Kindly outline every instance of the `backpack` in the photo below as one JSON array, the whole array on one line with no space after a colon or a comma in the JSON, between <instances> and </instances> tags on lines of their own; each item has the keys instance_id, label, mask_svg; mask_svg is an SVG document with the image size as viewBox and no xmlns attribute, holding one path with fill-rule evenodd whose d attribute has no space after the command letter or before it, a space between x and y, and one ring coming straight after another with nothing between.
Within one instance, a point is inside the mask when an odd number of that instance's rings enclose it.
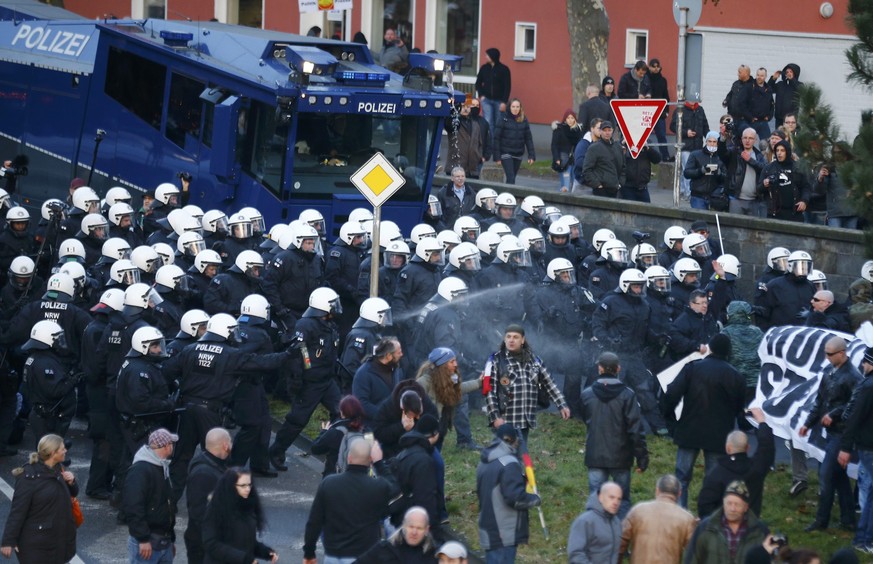
<instances>
[{"instance_id":1,"label":"backpack","mask_svg":"<svg viewBox=\"0 0 873 564\"><path fill-rule=\"evenodd\" d=\"M337 474L342 473L346 470L348 463L347 459L348 455L349 446L352 440L359 438L365 438L363 432L357 431L351 431L345 426L337 426L336 429L340 430L344 435L339 448L336 469Z\"/></svg>"}]
</instances>

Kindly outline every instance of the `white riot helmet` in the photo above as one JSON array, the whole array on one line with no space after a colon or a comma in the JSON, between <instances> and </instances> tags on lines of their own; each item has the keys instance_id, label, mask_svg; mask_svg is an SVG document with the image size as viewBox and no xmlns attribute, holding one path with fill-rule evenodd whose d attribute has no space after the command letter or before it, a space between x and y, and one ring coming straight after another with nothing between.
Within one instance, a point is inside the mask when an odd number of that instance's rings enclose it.
<instances>
[{"instance_id":1,"label":"white riot helmet","mask_svg":"<svg viewBox=\"0 0 873 564\"><path fill-rule=\"evenodd\" d=\"M271 308L267 299L263 296L259 294L250 294L241 301L240 312L242 316L248 316L257 318L264 321L269 321Z\"/></svg>"},{"instance_id":2,"label":"white riot helmet","mask_svg":"<svg viewBox=\"0 0 873 564\"><path fill-rule=\"evenodd\" d=\"M155 200L165 205L175 206L178 202L178 197L180 193L180 189L171 183L161 183L155 190Z\"/></svg>"},{"instance_id":3,"label":"white riot helmet","mask_svg":"<svg viewBox=\"0 0 873 564\"><path fill-rule=\"evenodd\" d=\"M735 256L731 254L723 254L717 260L716 258L717 263L721 265L725 272L725 279L729 281L738 280L741 276L741 265L739 259Z\"/></svg>"},{"instance_id":4,"label":"white riot helmet","mask_svg":"<svg viewBox=\"0 0 873 564\"><path fill-rule=\"evenodd\" d=\"M663 238L665 246L669 249L673 249L677 241L681 243L688 234L687 230L683 227L674 225L665 230Z\"/></svg>"},{"instance_id":5,"label":"white riot helmet","mask_svg":"<svg viewBox=\"0 0 873 564\"><path fill-rule=\"evenodd\" d=\"M630 255L630 259L638 268L645 269L657 264L658 255L657 251L653 245L646 243L640 243L632 248Z\"/></svg>"},{"instance_id":6,"label":"white riot helmet","mask_svg":"<svg viewBox=\"0 0 873 564\"><path fill-rule=\"evenodd\" d=\"M86 255L85 249L83 243L77 239L65 239L58 248L59 263L74 261L79 262L84 264Z\"/></svg>"},{"instance_id":7,"label":"white riot helmet","mask_svg":"<svg viewBox=\"0 0 873 564\"><path fill-rule=\"evenodd\" d=\"M308 300L309 307L303 313L302 317L323 317L329 315L337 316L342 313L342 308L339 296L334 290L324 287L313 289Z\"/></svg>"},{"instance_id":8,"label":"white riot helmet","mask_svg":"<svg viewBox=\"0 0 873 564\"><path fill-rule=\"evenodd\" d=\"M512 213L514 213L517 203L516 198L512 194L507 192L503 192L498 195L495 200L496 207L498 212L500 212L502 208L508 208L511 212L507 215L501 215L504 217L511 217Z\"/></svg>"},{"instance_id":9,"label":"white riot helmet","mask_svg":"<svg viewBox=\"0 0 873 564\"><path fill-rule=\"evenodd\" d=\"M648 282L648 288L653 291L667 296L671 290L671 276L669 271L661 265L654 265L646 269L644 273Z\"/></svg>"},{"instance_id":10,"label":"white riot helmet","mask_svg":"<svg viewBox=\"0 0 873 564\"><path fill-rule=\"evenodd\" d=\"M201 234L194 232L187 232L180 236L177 241L177 250L180 254L191 257L196 257L201 251L206 250L206 245Z\"/></svg>"},{"instance_id":11,"label":"white riot helmet","mask_svg":"<svg viewBox=\"0 0 873 564\"><path fill-rule=\"evenodd\" d=\"M41 207L41 216L43 220L50 221L53 216L61 220L65 218L66 214L65 205L61 200L54 198L44 201Z\"/></svg>"},{"instance_id":12,"label":"white riot helmet","mask_svg":"<svg viewBox=\"0 0 873 564\"><path fill-rule=\"evenodd\" d=\"M289 228L292 234L291 241L291 245L301 251L308 253L320 253L320 241L318 231L308 223L300 223ZM311 242L311 246L306 243Z\"/></svg>"},{"instance_id":13,"label":"white riot helmet","mask_svg":"<svg viewBox=\"0 0 873 564\"><path fill-rule=\"evenodd\" d=\"M234 261L234 265L228 270L239 273L242 273L251 278L260 279L264 264L263 258L257 252L250 250L246 250L239 253Z\"/></svg>"},{"instance_id":14,"label":"white riot helmet","mask_svg":"<svg viewBox=\"0 0 873 564\"><path fill-rule=\"evenodd\" d=\"M522 245L532 253L536 253L541 254L545 252L545 240L540 230L538 229L529 227L521 230L518 237Z\"/></svg>"},{"instance_id":15,"label":"white riot helmet","mask_svg":"<svg viewBox=\"0 0 873 564\"><path fill-rule=\"evenodd\" d=\"M451 251L449 255L449 263L458 270L470 271L474 272L481 270L481 260L479 248L475 244L468 242L462 242Z\"/></svg>"},{"instance_id":16,"label":"white riot helmet","mask_svg":"<svg viewBox=\"0 0 873 564\"><path fill-rule=\"evenodd\" d=\"M271 227L268 233L263 236L264 240L259 247L263 249L272 249L281 245L282 236L289 232L292 229L290 225L282 223L277 223ZM282 248L286 249L287 247Z\"/></svg>"},{"instance_id":17,"label":"white riot helmet","mask_svg":"<svg viewBox=\"0 0 873 564\"><path fill-rule=\"evenodd\" d=\"M553 224L554 222L559 221L562 216L562 213L559 207L553 206L545 206L543 213L543 220L542 218L543 225L547 227Z\"/></svg>"},{"instance_id":18,"label":"white riot helmet","mask_svg":"<svg viewBox=\"0 0 873 564\"><path fill-rule=\"evenodd\" d=\"M84 288L86 280L86 272L84 266L76 262L69 262L62 265L58 272L61 273L66 274L71 277L74 281L76 289L80 290Z\"/></svg>"},{"instance_id":19,"label":"white riot helmet","mask_svg":"<svg viewBox=\"0 0 873 564\"><path fill-rule=\"evenodd\" d=\"M791 253L787 248L781 247L774 247L768 252L767 259L768 266L775 271L784 273L788 271L788 258Z\"/></svg>"},{"instance_id":20,"label":"white riot helmet","mask_svg":"<svg viewBox=\"0 0 873 564\"><path fill-rule=\"evenodd\" d=\"M99 300L99 303L104 305L117 312L123 311L124 293L121 289L115 288L110 288L104 291Z\"/></svg>"},{"instance_id":21,"label":"white riot helmet","mask_svg":"<svg viewBox=\"0 0 873 564\"><path fill-rule=\"evenodd\" d=\"M184 279L185 273L181 268L175 265L165 265L159 268L155 276L155 288L158 293L167 293L178 290L183 290L186 288L179 288L180 281Z\"/></svg>"},{"instance_id":22,"label":"white riot helmet","mask_svg":"<svg viewBox=\"0 0 873 564\"><path fill-rule=\"evenodd\" d=\"M151 245L152 249L157 253L160 260L158 267L175 264L175 250L167 243L159 242Z\"/></svg>"},{"instance_id":23,"label":"white riot helmet","mask_svg":"<svg viewBox=\"0 0 873 564\"><path fill-rule=\"evenodd\" d=\"M793 251L788 258L788 264L789 270L794 276L802 278L807 277L813 268L813 260L810 254L805 251Z\"/></svg>"},{"instance_id":24,"label":"white riot helmet","mask_svg":"<svg viewBox=\"0 0 873 564\"><path fill-rule=\"evenodd\" d=\"M475 201L476 206L492 214L494 214L496 210L496 200L498 195L496 191L490 188L483 188L476 192Z\"/></svg>"},{"instance_id":25,"label":"white riot helmet","mask_svg":"<svg viewBox=\"0 0 873 564\"><path fill-rule=\"evenodd\" d=\"M219 210L212 209L205 212L201 220L201 225L204 231L208 233L228 233L228 219L225 213Z\"/></svg>"},{"instance_id":26,"label":"white riot helmet","mask_svg":"<svg viewBox=\"0 0 873 564\"><path fill-rule=\"evenodd\" d=\"M80 223L81 233L86 236L101 241L106 240L108 235L108 221L101 215L96 213L84 215Z\"/></svg>"},{"instance_id":27,"label":"white riot helmet","mask_svg":"<svg viewBox=\"0 0 873 564\"><path fill-rule=\"evenodd\" d=\"M869 260L864 263L861 269L861 277L869 282L873 282L873 260Z\"/></svg>"},{"instance_id":28,"label":"white riot helmet","mask_svg":"<svg viewBox=\"0 0 873 564\"><path fill-rule=\"evenodd\" d=\"M186 212L192 217L200 223L204 215L204 211L199 206L192 204L187 204L182 209Z\"/></svg>"},{"instance_id":29,"label":"white riot helmet","mask_svg":"<svg viewBox=\"0 0 873 564\"><path fill-rule=\"evenodd\" d=\"M106 203L110 208L119 203L123 203L130 204L132 197L128 190L120 186L116 186L109 189L106 193L105 199Z\"/></svg>"},{"instance_id":30,"label":"white riot helmet","mask_svg":"<svg viewBox=\"0 0 873 564\"><path fill-rule=\"evenodd\" d=\"M43 298L45 299L63 302L70 302L75 294L75 281L67 274L59 272L51 276L47 283L47 290Z\"/></svg>"},{"instance_id":31,"label":"white riot helmet","mask_svg":"<svg viewBox=\"0 0 873 564\"><path fill-rule=\"evenodd\" d=\"M614 240L616 238L614 232L608 229L603 228L596 231L592 238L592 243L594 248L596 252L600 253L602 247L604 243L610 240Z\"/></svg>"},{"instance_id":32,"label":"white riot helmet","mask_svg":"<svg viewBox=\"0 0 873 564\"><path fill-rule=\"evenodd\" d=\"M442 297L448 301L451 302L467 293L468 289L467 284L462 279L452 276L445 278L439 283L437 293Z\"/></svg>"},{"instance_id":33,"label":"white riot helmet","mask_svg":"<svg viewBox=\"0 0 873 564\"><path fill-rule=\"evenodd\" d=\"M149 273L155 273L159 267L159 261L162 264L161 258L153 248L146 245L140 245L131 251L130 259L142 272Z\"/></svg>"},{"instance_id":34,"label":"white riot helmet","mask_svg":"<svg viewBox=\"0 0 873 564\"><path fill-rule=\"evenodd\" d=\"M246 215L237 213L228 218L228 233L230 237L237 239L246 239L252 237L253 233L252 223Z\"/></svg>"},{"instance_id":35,"label":"white riot helmet","mask_svg":"<svg viewBox=\"0 0 873 564\"><path fill-rule=\"evenodd\" d=\"M96 213L99 211L100 199L94 190L86 186L78 187L73 193L72 200L73 207L86 214L92 213Z\"/></svg>"},{"instance_id":36,"label":"white riot helmet","mask_svg":"<svg viewBox=\"0 0 873 564\"><path fill-rule=\"evenodd\" d=\"M428 196L428 206L426 212L430 217L434 218L438 218L442 216L442 207L438 197L432 194Z\"/></svg>"},{"instance_id":37,"label":"white riot helmet","mask_svg":"<svg viewBox=\"0 0 873 564\"><path fill-rule=\"evenodd\" d=\"M31 282L35 273L35 264L33 260L26 256L17 256L10 264L7 275L10 283L18 290L24 290Z\"/></svg>"},{"instance_id":38,"label":"white riot helmet","mask_svg":"<svg viewBox=\"0 0 873 564\"><path fill-rule=\"evenodd\" d=\"M511 236L506 236L497 247L496 254L496 260L513 267L529 267L532 263L529 250L525 248L517 237Z\"/></svg>"},{"instance_id":39,"label":"white riot helmet","mask_svg":"<svg viewBox=\"0 0 873 564\"><path fill-rule=\"evenodd\" d=\"M541 197L531 195L524 198L520 206L523 213L538 221L542 219L543 213L545 208L545 204Z\"/></svg>"},{"instance_id":40,"label":"white riot helmet","mask_svg":"<svg viewBox=\"0 0 873 564\"><path fill-rule=\"evenodd\" d=\"M130 286L125 290L124 297L124 307L123 309L126 313L131 308L135 308L139 310L144 310L158 305L164 301L153 288L144 283L137 283Z\"/></svg>"},{"instance_id":41,"label":"white riot helmet","mask_svg":"<svg viewBox=\"0 0 873 564\"><path fill-rule=\"evenodd\" d=\"M488 231L489 232L497 234L501 239L506 236L512 235L512 231L507 224L500 222L495 222L489 226Z\"/></svg>"},{"instance_id":42,"label":"white riot helmet","mask_svg":"<svg viewBox=\"0 0 873 564\"><path fill-rule=\"evenodd\" d=\"M22 346L22 350L46 350L54 348L58 348L62 349L66 348L65 332L59 324L53 321L47 320L43 320L38 322L31 328L29 340Z\"/></svg>"},{"instance_id":43,"label":"white riot helmet","mask_svg":"<svg viewBox=\"0 0 873 564\"><path fill-rule=\"evenodd\" d=\"M554 246L560 248L566 247L569 244L571 235L571 229L568 221L563 218L551 223L548 228L548 234L549 242Z\"/></svg>"},{"instance_id":44,"label":"white riot helmet","mask_svg":"<svg viewBox=\"0 0 873 564\"><path fill-rule=\"evenodd\" d=\"M238 321L230 315L225 313L218 313L210 317L207 323L206 334L199 340L206 341L220 341L239 342L239 338Z\"/></svg>"},{"instance_id":45,"label":"white riot helmet","mask_svg":"<svg viewBox=\"0 0 873 564\"><path fill-rule=\"evenodd\" d=\"M460 237L453 231L448 229L438 232L436 239L443 246L444 253L448 253L456 246L462 242Z\"/></svg>"},{"instance_id":46,"label":"white riot helmet","mask_svg":"<svg viewBox=\"0 0 873 564\"><path fill-rule=\"evenodd\" d=\"M410 235L410 239L413 243L418 244L422 238L427 237L436 237L437 233L435 229L431 226L425 223L421 223L414 226L411 231Z\"/></svg>"},{"instance_id":47,"label":"white riot helmet","mask_svg":"<svg viewBox=\"0 0 873 564\"><path fill-rule=\"evenodd\" d=\"M443 245L435 238L431 237L424 238L417 244L415 252L417 258L423 262L428 263L443 265L444 263Z\"/></svg>"},{"instance_id":48,"label":"white riot helmet","mask_svg":"<svg viewBox=\"0 0 873 564\"><path fill-rule=\"evenodd\" d=\"M643 272L634 268L625 270L621 273L619 281L619 289L624 293L631 296L638 297L644 296L647 283L647 278ZM639 291L631 291L638 287Z\"/></svg>"},{"instance_id":49,"label":"white riot helmet","mask_svg":"<svg viewBox=\"0 0 873 564\"><path fill-rule=\"evenodd\" d=\"M813 269L807 277L808 280L813 283L815 288L816 292L830 289L829 288L828 280L825 273L819 270Z\"/></svg>"},{"instance_id":50,"label":"white riot helmet","mask_svg":"<svg viewBox=\"0 0 873 564\"><path fill-rule=\"evenodd\" d=\"M315 229L317 233L321 236L325 234L325 222L322 213L314 209L306 209L299 214L298 219L308 224Z\"/></svg>"},{"instance_id":51,"label":"white riot helmet","mask_svg":"<svg viewBox=\"0 0 873 564\"><path fill-rule=\"evenodd\" d=\"M406 242L401 240L399 241L391 241L384 251L383 264L390 269L397 270L403 268L409 260L410 250Z\"/></svg>"},{"instance_id":52,"label":"white riot helmet","mask_svg":"<svg viewBox=\"0 0 873 564\"><path fill-rule=\"evenodd\" d=\"M361 228L365 229L367 225L373 221L373 214L370 210L363 208L354 208L349 214L348 221L358 223Z\"/></svg>"},{"instance_id":53,"label":"white riot helmet","mask_svg":"<svg viewBox=\"0 0 873 564\"><path fill-rule=\"evenodd\" d=\"M24 207L16 206L9 209L6 214L6 220L12 229L18 231L25 231L29 225L30 219L30 214ZM18 229L14 229L13 224L20 224L23 223L24 225Z\"/></svg>"},{"instance_id":54,"label":"white riot helmet","mask_svg":"<svg viewBox=\"0 0 873 564\"><path fill-rule=\"evenodd\" d=\"M215 266L218 272L223 264L220 256L215 250L207 249L197 254L194 261L194 265L198 272L204 275L208 266Z\"/></svg>"},{"instance_id":55,"label":"white riot helmet","mask_svg":"<svg viewBox=\"0 0 873 564\"><path fill-rule=\"evenodd\" d=\"M501 241L501 237L496 233L488 231L483 233L482 233L478 239L476 244L480 251L489 257L493 256L497 247Z\"/></svg>"},{"instance_id":56,"label":"white riot helmet","mask_svg":"<svg viewBox=\"0 0 873 564\"><path fill-rule=\"evenodd\" d=\"M628 253L626 245L622 241L615 239L604 242L600 249L600 256L609 262L616 265L623 266L627 265L628 261Z\"/></svg>"},{"instance_id":57,"label":"white riot helmet","mask_svg":"<svg viewBox=\"0 0 873 564\"><path fill-rule=\"evenodd\" d=\"M705 259L711 256L712 252L707 237L699 233L691 232L683 239L682 250L685 255L696 258Z\"/></svg>"},{"instance_id":58,"label":"white riot helmet","mask_svg":"<svg viewBox=\"0 0 873 564\"><path fill-rule=\"evenodd\" d=\"M349 220L340 227L340 240L351 248L364 248L367 242L366 229L358 222ZM361 241L355 242L359 237Z\"/></svg>"},{"instance_id":59,"label":"white riot helmet","mask_svg":"<svg viewBox=\"0 0 873 564\"><path fill-rule=\"evenodd\" d=\"M567 258L555 258L548 263L547 268L547 277L553 281L561 284L570 285L576 285L575 269L572 263Z\"/></svg>"},{"instance_id":60,"label":"white riot helmet","mask_svg":"<svg viewBox=\"0 0 873 564\"><path fill-rule=\"evenodd\" d=\"M144 356L151 356L161 358L166 358L169 356L166 351L165 341L161 331L154 327L146 326L138 329L134 332L131 338L131 353L127 356L133 356L137 355ZM151 349L154 345L158 345L158 351L153 353Z\"/></svg>"},{"instance_id":61,"label":"white riot helmet","mask_svg":"<svg viewBox=\"0 0 873 564\"><path fill-rule=\"evenodd\" d=\"M130 205L124 202L120 202L115 204L114 204L109 208L107 213L109 221L115 226L119 226L122 220L125 216L132 217L134 210Z\"/></svg>"},{"instance_id":62,"label":"white riot helmet","mask_svg":"<svg viewBox=\"0 0 873 564\"><path fill-rule=\"evenodd\" d=\"M383 298L373 297L363 301L359 309L359 317L383 327L393 325L391 306Z\"/></svg>"},{"instance_id":63,"label":"white riot helmet","mask_svg":"<svg viewBox=\"0 0 873 564\"><path fill-rule=\"evenodd\" d=\"M460 216L454 223L453 230L463 241L465 236L467 241L475 242L480 232L480 226L477 220L470 216Z\"/></svg>"},{"instance_id":64,"label":"white riot helmet","mask_svg":"<svg viewBox=\"0 0 873 564\"><path fill-rule=\"evenodd\" d=\"M568 226L570 230L570 239L571 241L582 238L584 235L582 226L580 221L575 215L566 214L561 216L560 221Z\"/></svg>"},{"instance_id":65,"label":"white riot helmet","mask_svg":"<svg viewBox=\"0 0 873 564\"><path fill-rule=\"evenodd\" d=\"M248 218L252 226L253 234L260 235L266 231L265 222L261 213L255 207L245 207L240 209L238 213Z\"/></svg>"},{"instance_id":66,"label":"white riot helmet","mask_svg":"<svg viewBox=\"0 0 873 564\"><path fill-rule=\"evenodd\" d=\"M120 285L129 286L140 282L141 278L141 271L132 261L125 259L121 259L114 262L110 269L110 280L115 283Z\"/></svg>"},{"instance_id":67,"label":"white riot helmet","mask_svg":"<svg viewBox=\"0 0 873 564\"><path fill-rule=\"evenodd\" d=\"M686 283L685 280L688 275L700 276L701 270L700 265L693 259L685 257L676 261L672 268L672 272L677 281L681 283ZM697 278L692 282L687 282L691 285L697 283Z\"/></svg>"},{"instance_id":68,"label":"white riot helmet","mask_svg":"<svg viewBox=\"0 0 873 564\"><path fill-rule=\"evenodd\" d=\"M165 227L168 226L177 236L188 231L199 231L202 227L200 222L195 219L182 209L174 209L168 213L167 217L159 220L158 223Z\"/></svg>"},{"instance_id":69,"label":"white riot helmet","mask_svg":"<svg viewBox=\"0 0 873 564\"><path fill-rule=\"evenodd\" d=\"M201 328L205 329L210 317L205 311L197 309L192 309L183 314L180 321L180 330L175 338L184 338L187 336L197 338L201 336L200 332Z\"/></svg>"},{"instance_id":70,"label":"white riot helmet","mask_svg":"<svg viewBox=\"0 0 873 564\"><path fill-rule=\"evenodd\" d=\"M101 249L102 256L110 260L117 261L117 260L128 259L132 250L130 244L124 239L117 237L113 237L104 242Z\"/></svg>"}]
</instances>

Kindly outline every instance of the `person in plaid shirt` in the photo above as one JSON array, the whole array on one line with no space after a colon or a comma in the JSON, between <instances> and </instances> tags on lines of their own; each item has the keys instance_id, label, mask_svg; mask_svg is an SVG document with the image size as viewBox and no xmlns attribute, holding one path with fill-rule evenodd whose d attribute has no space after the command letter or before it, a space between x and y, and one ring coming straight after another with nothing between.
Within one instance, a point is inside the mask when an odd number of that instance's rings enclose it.
<instances>
[{"instance_id":1,"label":"person in plaid shirt","mask_svg":"<svg viewBox=\"0 0 873 564\"><path fill-rule=\"evenodd\" d=\"M541 359L533 353L525 338L525 330L521 325L512 324L507 327L500 350L491 355L485 367L485 375L490 378L490 385L487 389L486 394L489 420L495 430L505 423L509 423L521 432L526 443L529 431L536 427L536 412L539 408L537 400L539 386L543 386L551 400L557 405L564 420L570 419L570 410L561 392L555 384Z\"/></svg>"}]
</instances>

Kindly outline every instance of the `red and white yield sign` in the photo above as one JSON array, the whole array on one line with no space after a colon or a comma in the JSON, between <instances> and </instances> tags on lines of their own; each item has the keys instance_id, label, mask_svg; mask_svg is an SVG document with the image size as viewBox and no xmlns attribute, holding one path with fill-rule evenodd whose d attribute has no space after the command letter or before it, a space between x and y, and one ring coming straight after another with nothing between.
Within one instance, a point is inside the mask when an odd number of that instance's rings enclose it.
<instances>
[{"instance_id":1,"label":"red and white yield sign","mask_svg":"<svg viewBox=\"0 0 873 564\"><path fill-rule=\"evenodd\" d=\"M642 150L655 125L663 112L667 104L667 100L661 99L620 99L610 101L613 112L616 117L619 127L626 141L632 158L636 159Z\"/></svg>"}]
</instances>

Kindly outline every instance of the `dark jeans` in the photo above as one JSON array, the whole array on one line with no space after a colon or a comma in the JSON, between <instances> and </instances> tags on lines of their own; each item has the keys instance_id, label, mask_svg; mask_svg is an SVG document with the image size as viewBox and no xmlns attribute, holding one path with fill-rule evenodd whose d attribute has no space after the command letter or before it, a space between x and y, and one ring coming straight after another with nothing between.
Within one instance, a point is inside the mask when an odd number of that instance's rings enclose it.
<instances>
[{"instance_id":1,"label":"dark jeans","mask_svg":"<svg viewBox=\"0 0 873 564\"><path fill-rule=\"evenodd\" d=\"M338 405L341 398L339 388L333 379L325 382L306 383L300 395L296 398L281 427L277 433L274 441L270 448L269 455L285 460L285 451L291 446L306 425L318 405L322 404L329 411L331 421L338 419Z\"/></svg>"},{"instance_id":2,"label":"dark jeans","mask_svg":"<svg viewBox=\"0 0 873 564\"><path fill-rule=\"evenodd\" d=\"M691 481L693 477L693 471L699 449L690 449L680 447L677 452L676 465L675 473L681 484L682 488L679 504L682 508L687 508L687 503L689 487ZM704 455L705 473L708 473L717 463L718 458L724 453L703 451Z\"/></svg>"},{"instance_id":3,"label":"dark jeans","mask_svg":"<svg viewBox=\"0 0 873 564\"><path fill-rule=\"evenodd\" d=\"M518 171L521 165L521 158L507 157L499 157L501 160L501 164L506 176L506 184L515 184Z\"/></svg>"},{"instance_id":4,"label":"dark jeans","mask_svg":"<svg viewBox=\"0 0 873 564\"><path fill-rule=\"evenodd\" d=\"M517 546L511 546L509 547L504 547L486 551L486 564L514 564L516 556Z\"/></svg>"},{"instance_id":5,"label":"dark jeans","mask_svg":"<svg viewBox=\"0 0 873 564\"><path fill-rule=\"evenodd\" d=\"M651 202L649 191L647 186L640 188L622 186L619 192L619 199L649 203Z\"/></svg>"},{"instance_id":6,"label":"dark jeans","mask_svg":"<svg viewBox=\"0 0 873 564\"><path fill-rule=\"evenodd\" d=\"M847 217L828 217L827 222L828 227L835 227L847 229L858 229L858 216L849 216Z\"/></svg>"},{"instance_id":7,"label":"dark jeans","mask_svg":"<svg viewBox=\"0 0 873 564\"><path fill-rule=\"evenodd\" d=\"M865 491L859 491L859 497L866 495L868 500L867 503L864 503L853 544L868 544L873 543L873 504L869 499L873 483L868 480L864 482ZM873 451L858 449L859 461L859 474L862 469L868 475L873 474ZM862 482L859 478L859 487Z\"/></svg>"},{"instance_id":8,"label":"dark jeans","mask_svg":"<svg viewBox=\"0 0 873 564\"><path fill-rule=\"evenodd\" d=\"M654 126L654 134L659 144L663 144L667 143L666 130L666 118L664 119L659 119ZM662 160L665 161L669 158L668 148L665 146L658 147ZM665 109L665 116L667 112Z\"/></svg>"},{"instance_id":9,"label":"dark jeans","mask_svg":"<svg viewBox=\"0 0 873 564\"><path fill-rule=\"evenodd\" d=\"M840 520L842 524L854 526L854 499L850 482L846 470L841 467L837 460L840 449L839 444L841 437L841 433L828 433L824 456L819 469L820 497L815 521L824 526L828 526L835 495L839 496Z\"/></svg>"},{"instance_id":10,"label":"dark jeans","mask_svg":"<svg viewBox=\"0 0 873 564\"><path fill-rule=\"evenodd\" d=\"M765 140L769 139L771 131L770 132L769 122L761 121L757 121L749 125L757 132L759 140Z\"/></svg>"},{"instance_id":11,"label":"dark jeans","mask_svg":"<svg viewBox=\"0 0 873 564\"><path fill-rule=\"evenodd\" d=\"M623 519L627 514L631 508L630 485L631 473L630 469L588 468L589 494L599 491L600 487L610 479L622 488L622 498L618 514L619 519Z\"/></svg>"}]
</instances>

